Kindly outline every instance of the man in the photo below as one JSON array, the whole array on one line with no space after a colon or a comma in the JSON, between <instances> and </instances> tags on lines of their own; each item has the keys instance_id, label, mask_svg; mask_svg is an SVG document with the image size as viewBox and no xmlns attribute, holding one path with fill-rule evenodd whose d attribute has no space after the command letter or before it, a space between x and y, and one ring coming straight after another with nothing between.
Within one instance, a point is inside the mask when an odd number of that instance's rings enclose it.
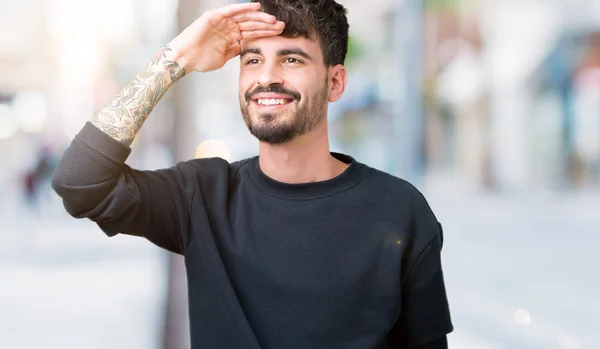
<instances>
[{"instance_id":1,"label":"man","mask_svg":"<svg viewBox=\"0 0 600 349\"><path fill-rule=\"evenodd\" d=\"M329 152L326 117L328 104L341 98L348 79L343 65L348 45L348 26L345 8L331 0L263 0L258 3L236 4L207 12L164 47L143 71L81 130L63 156L53 178L53 187L72 216L93 219L109 237L119 233L141 236L166 250L184 255L187 273L192 347L222 349L311 348L447 348L446 336L452 329L441 264L442 229L423 196L409 183L367 166L346 155ZM191 160L160 171L137 171L124 164L135 136L153 108L171 85L192 71L205 72L221 68L231 58L240 56L239 102L245 123L260 143L259 156L230 164L219 158Z\"/></svg>"}]
</instances>

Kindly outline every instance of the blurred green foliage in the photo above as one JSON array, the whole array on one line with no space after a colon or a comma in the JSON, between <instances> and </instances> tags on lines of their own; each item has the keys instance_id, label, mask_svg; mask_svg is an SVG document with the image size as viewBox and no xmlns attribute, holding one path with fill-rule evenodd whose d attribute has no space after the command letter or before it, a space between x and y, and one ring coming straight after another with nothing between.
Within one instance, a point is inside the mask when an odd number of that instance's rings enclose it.
<instances>
[{"instance_id":1,"label":"blurred green foliage","mask_svg":"<svg viewBox=\"0 0 600 349\"><path fill-rule=\"evenodd\" d=\"M363 52L362 44L361 44L357 38L350 33L349 36L347 58L349 61L353 61L361 57Z\"/></svg>"},{"instance_id":2,"label":"blurred green foliage","mask_svg":"<svg viewBox=\"0 0 600 349\"><path fill-rule=\"evenodd\" d=\"M423 5L426 10L438 10L457 9L459 6L459 1L457 0L423 0Z\"/></svg>"},{"instance_id":3,"label":"blurred green foliage","mask_svg":"<svg viewBox=\"0 0 600 349\"><path fill-rule=\"evenodd\" d=\"M422 0L423 4L424 11L459 11L463 10L469 11L482 4L480 0Z\"/></svg>"}]
</instances>

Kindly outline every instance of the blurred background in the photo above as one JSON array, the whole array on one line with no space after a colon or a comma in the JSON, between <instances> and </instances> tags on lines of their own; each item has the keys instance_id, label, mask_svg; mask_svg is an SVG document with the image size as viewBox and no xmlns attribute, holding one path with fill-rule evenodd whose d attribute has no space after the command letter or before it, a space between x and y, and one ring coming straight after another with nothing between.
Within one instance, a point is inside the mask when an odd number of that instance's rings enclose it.
<instances>
[{"instance_id":1,"label":"blurred background","mask_svg":"<svg viewBox=\"0 0 600 349\"><path fill-rule=\"evenodd\" d=\"M349 84L343 99L330 106L329 120L333 151L349 153L362 162L407 179L424 192L445 230L444 269L455 330L449 337L451 349L600 349L600 212L600 0L340 0L349 10L351 37L348 61ZM181 349L189 347L185 287L181 259L158 249L144 240L120 236L109 239L91 222L69 218L48 183L55 164L78 130L146 65L155 52L206 10L234 1L218 0L18 0L2 0L0 15L0 348L130 348ZM238 60L234 60L215 73L189 75L173 87L148 119L127 163L139 169L157 169L196 157L220 156L233 161L257 154L257 145L242 121L237 100Z\"/></svg>"}]
</instances>

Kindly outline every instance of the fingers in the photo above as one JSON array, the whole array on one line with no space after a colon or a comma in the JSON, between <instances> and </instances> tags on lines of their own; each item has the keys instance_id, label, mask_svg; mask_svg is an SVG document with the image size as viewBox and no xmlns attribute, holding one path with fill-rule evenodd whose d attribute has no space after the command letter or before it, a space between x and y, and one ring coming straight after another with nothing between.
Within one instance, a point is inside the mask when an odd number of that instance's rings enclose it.
<instances>
[{"instance_id":1,"label":"fingers","mask_svg":"<svg viewBox=\"0 0 600 349\"><path fill-rule=\"evenodd\" d=\"M241 45L237 42L228 48L225 54L225 57L227 61L235 57L241 53Z\"/></svg>"},{"instance_id":2,"label":"fingers","mask_svg":"<svg viewBox=\"0 0 600 349\"><path fill-rule=\"evenodd\" d=\"M220 30L228 31L232 29L230 25L235 22L239 31L231 32L231 42L236 42L243 39L250 39L280 35L283 31L285 24L277 20L275 16L260 11L260 3L244 3L240 4L233 4L211 11L209 16L215 20L212 24L218 27L224 26ZM234 44L226 53L226 57L233 57L239 54L239 48Z\"/></svg>"},{"instance_id":3,"label":"fingers","mask_svg":"<svg viewBox=\"0 0 600 349\"><path fill-rule=\"evenodd\" d=\"M238 24L240 31L247 31L262 30L283 31L285 26L283 22L269 23L258 21L247 21L245 22L239 22Z\"/></svg>"},{"instance_id":4,"label":"fingers","mask_svg":"<svg viewBox=\"0 0 600 349\"><path fill-rule=\"evenodd\" d=\"M253 21L260 21L268 23L276 23L276 17L272 15L263 12L257 11L247 11L249 12L244 12L231 17L230 19L236 22Z\"/></svg>"},{"instance_id":5,"label":"fingers","mask_svg":"<svg viewBox=\"0 0 600 349\"><path fill-rule=\"evenodd\" d=\"M242 13L250 11L258 11L261 7L260 3L241 3L237 4L233 4L222 7L215 11L224 17L230 17Z\"/></svg>"},{"instance_id":6,"label":"fingers","mask_svg":"<svg viewBox=\"0 0 600 349\"><path fill-rule=\"evenodd\" d=\"M276 36L281 34L282 30L252 30L250 31L241 31L241 35L242 39L252 39L264 37Z\"/></svg>"}]
</instances>

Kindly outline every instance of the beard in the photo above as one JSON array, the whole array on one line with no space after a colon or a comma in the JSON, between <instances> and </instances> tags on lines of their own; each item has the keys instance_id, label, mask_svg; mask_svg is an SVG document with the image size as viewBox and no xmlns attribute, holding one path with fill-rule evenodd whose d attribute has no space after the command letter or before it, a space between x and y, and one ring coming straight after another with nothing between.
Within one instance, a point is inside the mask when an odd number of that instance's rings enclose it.
<instances>
[{"instance_id":1,"label":"beard","mask_svg":"<svg viewBox=\"0 0 600 349\"><path fill-rule=\"evenodd\" d=\"M324 122L326 116L326 112L328 92L328 85L326 80L323 88L313 95L306 97L301 105L300 103L301 97L299 93L285 89L279 84L266 87L259 87L252 91L248 91L244 96L244 99L240 98L240 104L242 115L250 133L262 142L273 145L278 145L288 143L301 136L308 133ZM292 102L287 106L288 110L279 111L274 113L268 113L250 112L251 103L254 103L252 97L258 93L271 93L286 94L292 98ZM290 115L282 115L285 113Z\"/></svg>"}]
</instances>

